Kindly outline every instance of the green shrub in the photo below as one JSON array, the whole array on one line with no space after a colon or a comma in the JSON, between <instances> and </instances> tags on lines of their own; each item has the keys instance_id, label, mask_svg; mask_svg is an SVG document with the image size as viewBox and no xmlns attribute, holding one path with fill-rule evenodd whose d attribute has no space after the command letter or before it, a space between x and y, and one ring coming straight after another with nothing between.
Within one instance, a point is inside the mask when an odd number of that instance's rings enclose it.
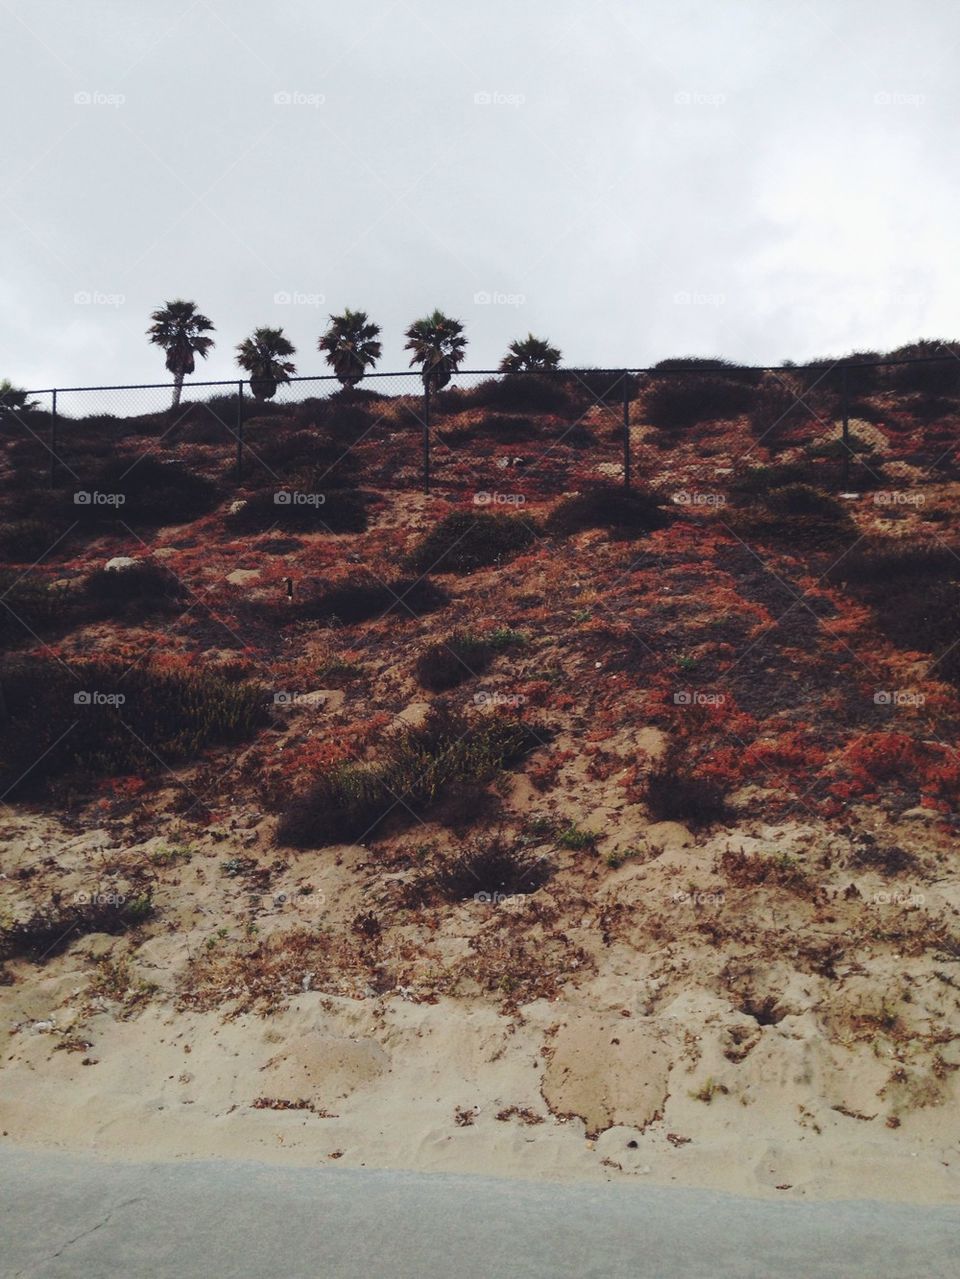
<instances>
[{"instance_id":1,"label":"green shrub","mask_svg":"<svg viewBox=\"0 0 960 1279\"><path fill-rule=\"evenodd\" d=\"M83 785L105 776L157 770L194 757L208 746L245 740L268 718L263 688L211 673L163 673L112 662L79 662L71 670L57 661L30 657L0 664L0 690L5 717L0 722L0 796L41 793L55 780L68 776Z\"/></svg>"},{"instance_id":2,"label":"green shrub","mask_svg":"<svg viewBox=\"0 0 960 1279\"><path fill-rule=\"evenodd\" d=\"M320 775L308 789L294 799L281 817L276 838L282 846L313 847L371 839L388 819L404 825L428 812L452 785L465 782L484 783L490 780L497 772L533 748L540 738L519 720L490 716L471 723L436 705L423 725L388 736L378 763L340 765Z\"/></svg>"},{"instance_id":3,"label":"green shrub","mask_svg":"<svg viewBox=\"0 0 960 1279\"><path fill-rule=\"evenodd\" d=\"M651 815L656 821L667 820L681 822L697 827L723 820L729 816L727 805L722 789L713 781L697 774L691 765L683 760L677 752L669 751L662 761L655 765L647 775L644 788L644 799Z\"/></svg>"},{"instance_id":4,"label":"green shrub","mask_svg":"<svg viewBox=\"0 0 960 1279\"><path fill-rule=\"evenodd\" d=\"M840 393L845 383L848 396L868 396L878 389L882 380L883 370L875 366L884 357L877 351L861 351L837 358L832 357L811 361L800 370L806 385Z\"/></svg>"},{"instance_id":5,"label":"green shrub","mask_svg":"<svg viewBox=\"0 0 960 1279\"><path fill-rule=\"evenodd\" d=\"M623 371L591 368L582 369L563 369L559 375L569 388L572 395L579 397L585 403L596 402L611 405L621 405L623 401L624 387L624 375ZM639 393L640 385L636 375L626 372L626 392L628 401L635 399Z\"/></svg>"},{"instance_id":6,"label":"green shrub","mask_svg":"<svg viewBox=\"0 0 960 1279\"><path fill-rule=\"evenodd\" d=\"M0 644L5 646L30 640L53 624L62 614L66 591L51 586L49 581L35 573L21 573L14 570L0 570Z\"/></svg>"},{"instance_id":7,"label":"green shrub","mask_svg":"<svg viewBox=\"0 0 960 1279\"><path fill-rule=\"evenodd\" d=\"M678 370L692 374L707 375L713 378L751 386L758 386L764 376L762 370L737 365L721 358L711 357L682 356L663 359L653 366L650 376L652 382L667 382L670 378L656 375L673 374Z\"/></svg>"},{"instance_id":8,"label":"green shrub","mask_svg":"<svg viewBox=\"0 0 960 1279\"><path fill-rule=\"evenodd\" d=\"M53 549L62 550L69 525L62 521L39 518L25 518L11 521L0 525L0 557L12 562L33 563L40 561Z\"/></svg>"},{"instance_id":9,"label":"green shrub","mask_svg":"<svg viewBox=\"0 0 960 1279\"><path fill-rule=\"evenodd\" d=\"M960 344L952 341L936 339L922 339L887 353L886 360L906 362L893 365L883 370L887 386L901 393L914 393L952 397L960 396Z\"/></svg>"},{"instance_id":10,"label":"green shrub","mask_svg":"<svg viewBox=\"0 0 960 1279\"><path fill-rule=\"evenodd\" d=\"M756 400L756 389L747 384L714 375L694 374L674 374L654 382L647 392L644 404L645 419L657 429L669 432L684 430L702 422L733 419L750 411Z\"/></svg>"},{"instance_id":11,"label":"green shrub","mask_svg":"<svg viewBox=\"0 0 960 1279\"><path fill-rule=\"evenodd\" d=\"M534 522L515 516L477 511L465 511L449 514L424 536L410 558L411 567L421 572L455 573L466 574L478 568L499 564L531 546L539 534Z\"/></svg>"},{"instance_id":12,"label":"green shrub","mask_svg":"<svg viewBox=\"0 0 960 1279\"><path fill-rule=\"evenodd\" d=\"M813 437L823 429L822 398L808 392L793 378L771 376L761 387L750 411L749 428L760 443L769 449L775 450L797 436Z\"/></svg>"},{"instance_id":13,"label":"green shrub","mask_svg":"<svg viewBox=\"0 0 960 1279\"><path fill-rule=\"evenodd\" d=\"M372 411L361 404L334 395L327 399L312 399L298 406L295 415L295 422L300 428L318 425L325 427L332 439L343 445L354 445L366 437L375 438L378 429L382 431L382 426L378 426L375 404Z\"/></svg>"},{"instance_id":14,"label":"green shrub","mask_svg":"<svg viewBox=\"0 0 960 1279\"><path fill-rule=\"evenodd\" d=\"M564 535L592 528L608 528L621 537L628 537L663 527L667 522L662 500L651 492L640 489L629 490L611 485L603 485L563 500L552 511L546 523L547 532Z\"/></svg>"},{"instance_id":15,"label":"green shrub","mask_svg":"<svg viewBox=\"0 0 960 1279\"><path fill-rule=\"evenodd\" d=\"M828 551L835 555L843 542L852 544L858 536L857 525L847 511L841 508L838 514L779 514L753 507L746 509L733 510L724 515L724 522L738 536L747 541L767 542L806 551Z\"/></svg>"},{"instance_id":16,"label":"green shrub","mask_svg":"<svg viewBox=\"0 0 960 1279\"><path fill-rule=\"evenodd\" d=\"M246 437L249 447L246 454L244 472L247 487L278 489L285 487L297 487L300 491L325 493L332 489L355 488L360 474L360 463L357 453L316 430L306 430L277 432L273 423L268 423L270 430L261 437L250 430Z\"/></svg>"},{"instance_id":17,"label":"green shrub","mask_svg":"<svg viewBox=\"0 0 960 1279\"><path fill-rule=\"evenodd\" d=\"M755 466L747 468L736 475L730 486L731 492L737 496L750 498L766 494L772 489L792 484L816 484L823 474L823 469L809 462L789 462L779 464Z\"/></svg>"},{"instance_id":18,"label":"green shrub","mask_svg":"<svg viewBox=\"0 0 960 1279\"><path fill-rule=\"evenodd\" d=\"M960 578L960 546L954 547L938 542L916 543L910 544L892 540L862 542L830 568L827 578L834 582L885 587L890 583L906 581L908 587L921 578L941 578L954 581Z\"/></svg>"},{"instance_id":19,"label":"green shrub","mask_svg":"<svg viewBox=\"0 0 960 1279\"><path fill-rule=\"evenodd\" d=\"M478 634L468 631L458 631L426 649L417 660L414 673L422 687L435 692L446 691L487 670L497 652L526 641L524 636L507 628Z\"/></svg>"},{"instance_id":20,"label":"green shrub","mask_svg":"<svg viewBox=\"0 0 960 1279\"><path fill-rule=\"evenodd\" d=\"M299 590L291 605L282 601L256 606L256 611L277 623L296 621L317 621L332 625L349 625L388 616L404 621L417 619L423 615L436 611L449 603L449 595L427 577L416 579L400 579L389 582L365 580L334 587L311 594Z\"/></svg>"},{"instance_id":21,"label":"green shrub","mask_svg":"<svg viewBox=\"0 0 960 1279\"><path fill-rule=\"evenodd\" d=\"M845 510L839 502L822 491L807 484L796 483L770 489L765 495L764 502L768 510L777 515L811 515L837 518L845 515Z\"/></svg>"},{"instance_id":22,"label":"green shrub","mask_svg":"<svg viewBox=\"0 0 960 1279\"><path fill-rule=\"evenodd\" d=\"M82 483L75 483L66 496L63 513L82 523L99 525L124 524L166 525L191 521L210 510L218 500L217 486L205 477L190 471L176 460L164 461L156 455L148 454L140 457L113 458Z\"/></svg>"},{"instance_id":23,"label":"green shrub","mask_svg":"<svg viewBox=\"0 0 960 1279\"><path fill-rule=\"evenodd\" d=\"M509 374L500 378L481 382L471 389L462 391L462 401L459 407L482 407L516 413L544 413L565 415L574 412L575 403L565 379L558 376L549 376L537 374Z\"/></svg>"},{"instance_id":24,"label":"green shrub","mask_svg":"<svg viewBox=\"0 0 960 1279\"><path fill-rule=\"evenodd\" d=\"M272 491L256 493L247 498L241 508L227 516L228 525L245 532L264 532L274 528L304 532L353 533L364 532L367 527L366 505L360 493L346 489L325 490L308 486L317 482L309 477L301 477L301 482L287 488L278 486Z\"/></svg>"},{"instance_id":25,"label":"green shrub","mask_svg":"<svg viewBox=\"0 0 960 1279\"><path fill-rule=\"evenodd\" d=\"M535 856L519 843L509 844L501 837L473 841L459 853L443 861L440 865L416 877L409 896L416 902L438 899L452 903L473 900L497 904L502 898L533 894L547 882L555 869L545 858Z\"/></svg>"},{"instance_id":26,"label":"green shrub","mask_svg":"<svg viewBox=\"0 0 960 1279\"><path fill-rule=\"evenodd\" d=\"M96 894L92 900L65 904L54 902L36 911L28 918L0 927L0 961L26 957L37 964L60 953L79 938L96 932L116 936L135 928L155 913L152 898L148 893L119 901L113 893Z\"/></svg>"},{"instance_id":27,"label":"green shrub","mask_svg":"<svg viewBox=\"0 0 960 1279\"><path fill-rule=\"evenodd\" d=\"M83 586L83 594L100 616L122 616L133 613L142 615L156 610L170 608L182 601L186 594L185 586L176 575L158 562L146 560L123 569L103 569L92 572L86 579Z\"/></svg>"},{"instance_id":28,"label":"green shrub","mask_svg":"<svg viewBox=\"0 0 960 1279\"><path fill-rule=\"evenodd\" d=\"M448 690L487 670L493 660L494 652L490 644L480 637L470 632L461 631L453 633L441 642L431 645L418 658L415 667L415 676L422 687L434 692Z\"/></svg>"},{"instance_id":29,"label":"green shrub","mask_svg":"<svg viewBox=\"0 0 960 1279\"><path fill-rule=\"evenodd\" d=\"M931 654L930 677L960 684L960 556L956 549L942 544L921 544L906 546L877 542L857 547L829 570L830 580L845 584L873 608L878 628L892 643L905 650Z\"/></svg>"},{"instance_id":30,"label":"green shrub","mask_svg":"<svg viewBox=\"0 0 960 1279\"><path fill-rule=\"evenodd\" d=\"M471 439L478 435L487 435L504 442L519 442L528 441L537 436L537 423L529 416L522 416L514 414L495 413L485 415L481 421L464 426L458 426L453 433L458 441Z\"/></svg>"}]
</instances>

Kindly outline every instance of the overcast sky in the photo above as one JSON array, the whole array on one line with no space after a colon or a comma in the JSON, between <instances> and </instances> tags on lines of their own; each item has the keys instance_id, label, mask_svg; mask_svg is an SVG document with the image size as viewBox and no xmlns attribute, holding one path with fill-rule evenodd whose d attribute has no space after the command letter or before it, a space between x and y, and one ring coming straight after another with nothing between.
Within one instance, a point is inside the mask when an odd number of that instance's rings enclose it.
<instances>
[{"instance_id":1,"label":"overcast sky","mask_svg":"<svg viewBox=\"0 0 960 1279\"><path fill-rule=\"evenodd\" d=\"M167 380L162 355L144 339L150 311L167 298L192 298L215 323L217 346L198 377L235 377L233 345L259 324L282 325L298 349L299 373L324 372L315 344L330 311L362 307L383 326L384 369L406 368L402 331L436 306L466 323L469 368L494 366L509 341L531 330L559 344L569 365L641 366L676 353L714 354L761 364L898 344L919 336L957 336L960 7L945 0L458 0L0 0L4 161L0 184L0 374L28 387Z\"/></svg>"}]
</instances>

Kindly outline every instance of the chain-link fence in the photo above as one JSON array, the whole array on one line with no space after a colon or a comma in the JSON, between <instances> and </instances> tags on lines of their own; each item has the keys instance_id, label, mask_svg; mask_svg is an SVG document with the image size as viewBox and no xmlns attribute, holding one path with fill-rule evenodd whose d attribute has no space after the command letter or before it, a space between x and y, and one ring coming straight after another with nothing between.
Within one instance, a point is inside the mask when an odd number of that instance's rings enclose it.
<instances>
[{"instance_id":1,"label":"chain-link fence","mask_svg":"<svg viewBox=\"0 0 960 1279\"><path fill-rule=\"evenodd\" d=\"M314 482L357 483L376 488L415 488L496 503L577 489L591 482L650 486L681 500L708 501L761 468L781 467L785 482L807 482L832 491L915 487L960 477L957 422L960 415L960 359L950 354L910 360L824 362L800 367L758 368L690 358L636 370L570 369L504 374L498 371L454 372L442 388L426 390L418 372L368 374L356 388L342 387L334 376L298 377L280 385L272 397L259 400L245 381L185 383L176 405L171 385L70 388L26 393L26 404L0 406L7 481L88 491L98 478L151 456L245 488L284 482L292 463L313 465Z\"/></svg>"}]
</instances>

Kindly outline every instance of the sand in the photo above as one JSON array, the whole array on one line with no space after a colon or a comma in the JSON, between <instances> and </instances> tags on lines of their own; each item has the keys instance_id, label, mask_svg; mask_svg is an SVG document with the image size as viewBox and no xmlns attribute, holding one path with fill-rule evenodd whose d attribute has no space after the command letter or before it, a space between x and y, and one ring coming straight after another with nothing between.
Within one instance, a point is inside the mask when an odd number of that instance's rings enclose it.
<instances>
[{"instance_id":1,"label":"sand","mask_svg":"<svg viewBox=\"0 0 960 1279\"><path fill-rule=\"evenodd\" d=\"M779 1002L768 1018L740 1012L698 969L697 948L684 935L644 956L616 940L597 944L581 978L554 994L506 1007L482 993L433 994L417 984L339 994L310 988L318 978L303 971L269 1011L184 1007L181 981L185 967L224 912L224 879L213 871L229 850L213 836L166 888L166 925L149 938L88 936L42 966L13 963L14 983L0 988L0 1013L6 1033L0 1072L0 1131L5 1142L24 1147L95 1153L115 1159L231 1158L295 1164L475 1173L547 1180L629 1180L720 1189L767 1197L864 1198L950 1203L958 1198L957 1040L939 1045L940 1075L877 1040L831 1042L825 1034L823 983L772 957L763 978ZM686 829L655 829L665 849L650 863L628 862L594 887L588 913L601 919L609 905L649 913L661 885L676 883L676 866L709 865L711 854ZM19 815L7 869L53 847L61 876L111 857L96 832L73 835L46 818ZM324 904L264 901L257 919L283 939L297 910L299 922L354 908L345 897L363 850L310 864ZM843 998L829 1015L848 1026L876 994L878 974L840 982ZM511 921L526 932L538 926L522 902ZM451 966L465 953L452 928L445 946ZM157 843L111 854L140 862ZM117 989L104 993L103 972L113 973Z\"/></svg>"}]
</instances>

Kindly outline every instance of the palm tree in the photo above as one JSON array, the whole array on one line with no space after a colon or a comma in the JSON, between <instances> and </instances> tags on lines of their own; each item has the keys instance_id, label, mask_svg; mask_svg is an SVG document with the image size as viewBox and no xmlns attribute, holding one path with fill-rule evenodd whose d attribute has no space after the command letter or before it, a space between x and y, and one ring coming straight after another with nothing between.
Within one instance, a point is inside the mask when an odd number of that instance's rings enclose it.
<instances>
[{"instance_id":1,"label":"palm tree","mask_svg":"<svg viewBox=\"0 0 960 1279\"><path fill-rule=\"evenodd\" d=\"M523 340L516 340L509 345L507 354L502 360L499 367L501 372L508 373L540 372L558 369L561 353L559 349L550 345L547 340L538 338L531 333Z\"/></svg>"},{"instance_id":2,"label":"palm tree","mask_svg":"<svg viewBox=\"0 0 960 1279\"><path fill-rule=\"evenodd\" d=\"M431 315L415 322L407 330L405 348L414 352L409 365L420 364L425 389L437 391L447 384L461 362L467 342L461 322L445 316L440 310L435 310Z\"/></svg>"},{"instance_id":3,"label":"palm tree","mask_svg":"<svg viewBox=\"0 0 960 1279\"><path fill-rule=\"evenodd\" d=\"M15 417L21 413L27 412L38 407L38 401L27 400L28 391L15 387L8 379L4 378L0 380L0 421L8 417Z\"/></svg>"},{"instance_id":4,"label":"palm tree","mask_svg":"<svg viewBox=\"0 0 960 1279\"><path fill-rule=\"evenodd\" d=\"M202 335L215 329L212 322L198 311L195 303L179 299L169 302L151 314L152 327L146 331L151 342L166 350L166 367L174 375L173 408L179 406L185 375L194 373L196 353L206 358L209 350L214 344L214 339Z\"/></svg>"},{"instance_id":5,"label":"palm tree","mask_svg":"<svg viewBox=\"0 0 960 1279\"><path fill-rule=\"evenodd\" d=\"M279 384L287 382L296 369L293 363L283 358L295 354L295 348L284 334L282 328L261 327L254 330L253 335L237 345L236 363L251 374L249 384L254 397L259 400L271 399L276 393Z\"/></svg>"},{"instance_id":6,"label":"palm tree","mask_svg":"<svg viewBox=\"0 0 960 1279\"><path fill-rule=\"evenodd\" d=\"M352 311L348 308L340 315L330 315L330 326L318 341L318 349L325 354L326 360L343 386L349 388L355 386L362 378L367 369L374 367L381 354L381 343L377 339L380 332L380 326L368 320L367 314L362 311Z\"/></svg>"}]
</instances>

